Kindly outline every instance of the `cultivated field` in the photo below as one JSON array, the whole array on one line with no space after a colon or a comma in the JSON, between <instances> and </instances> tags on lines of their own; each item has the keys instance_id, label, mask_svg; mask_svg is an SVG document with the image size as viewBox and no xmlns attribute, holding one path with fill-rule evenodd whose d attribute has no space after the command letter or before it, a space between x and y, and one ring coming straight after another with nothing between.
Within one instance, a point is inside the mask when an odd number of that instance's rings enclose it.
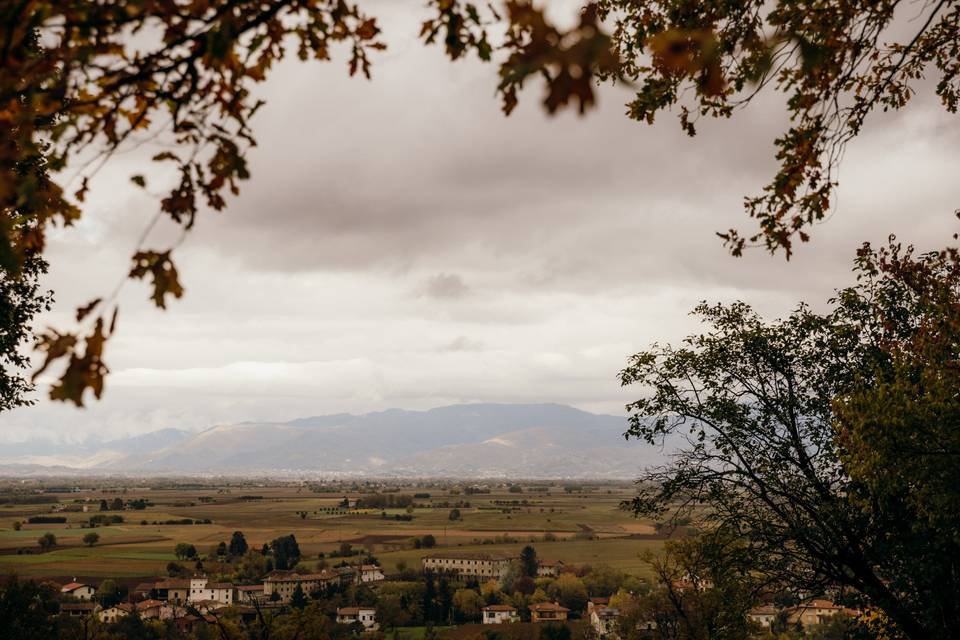
<instances>
[{"instance_id":1,"label":"cultivated field","mask_svg":"<svg viewBox=\"0 0 960 640\"><path fill-rule=\"evenodd\" d=\"M468 494L467 486L448 483L408 485L361 483L324 484L228 482L180 484L150 480L89 483L72 492L59 480L54 488L10 482L0 489L0 572L31 576L131 578L164 575L176 543L192 543L202 555L211 554L219 541L229 541L232 531L240 530L254 549L280 535L295 534L307 565L346 542L373 552L388 573L403 565L419 568L419 558L432 550L414 548L412 539L432 534L439 549L454 548L465 551L516 552L534 538L540 558L568 563L608 564L634 574L644 574L647 566L638 555L647 550L658 550L663 543L650 522L639 521L619 506L633 494L629 484L587 484L574 487L547 483L520 483L522 493L497 483L476 483L485 492ZM413 509L373 509L342 507L341 502L380 492L390 495L417 495ZM143 510L100 511L100 500L110 503L119 497L126 502L142 498L150 504ZM124 523L86 528L91 515L120 515ZM37 540L45 531L57 535L57 547L41 553ZM23 524L32 516L66 517L63 524ZM85 547L81 537L93 530L101 537L95 546ZM160 524L188 518L210 524ZM460 510L460 520L449 519L454 506ZM22 504L37 499L56 501L42 504ZM215 561L207 561L207 569L215 568Z\"/></svg>"}]
</instances>

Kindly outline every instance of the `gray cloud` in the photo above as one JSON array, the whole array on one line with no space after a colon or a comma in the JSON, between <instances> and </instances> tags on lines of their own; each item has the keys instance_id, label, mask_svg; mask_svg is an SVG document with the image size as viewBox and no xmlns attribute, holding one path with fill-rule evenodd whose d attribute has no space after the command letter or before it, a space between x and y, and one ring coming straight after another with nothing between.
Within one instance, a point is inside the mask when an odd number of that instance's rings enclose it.
<instances>
[{"instance_id":1,"label":"gray cloud","mask_svg":"<svg viewBox=\"0 0 960 640\"><path fill-rule=\"evenodd\" d=\"M754 250L741 260L729 257L713 233L731 227L752 230L741 205L743 196L757 193L775 171L773 140L785 125L780 97L771 94L725 121L701 121L699 136L691 141L668 116L651 128L623 116L627 91L604 87L596 113L546 118L531 85L515 115L504 119L494 96L497 69L471 61L450 64L439 50L423 48L414 39L421 14L392 2L375 9L381 15L392 50L375 65L373 82L347 78L342 64L283 62L261 90L268 102L253 122L260 144L249 155L253 176L223 214L205 213L176 255L187 293L164 314L149 307L145 285L129 283L121 294L122 322L106 356L113 372L104 401L82 412L48 403L0 416L0 440L42 433L70 437L137 432L164 426L200 426L241 419L281 419L331 411L364 411L395 406L419 408L466 400L566 401L591 410L618 411L637 392L618 388L615 378L627 355L653 342L676 340L697 327L687 313L700 299L749 301L766 314L784 314L802 298L819 305L839 286L849 284L852 253L863 240L881 241L892 232L927 249L944 244L955 229L958 130L955 119L924 94L902 114L877 115L847 150L835 214L813 229L813 239L788 262ZM50 284L57 292L58 307L44 320L64 326L75 306L112 289L156 203L128 184L132 164L153 151L145 148L108 165L94 183L83 223L52 235ZM161 225L149 241L160 248L177 237L171 225ZM155 190L166 177L150 175Z\"/></svg>"},{"instance_id":2,"label":"gray cloud","mask_svg":"<svg viewBox=\"0 0 960 640\"><path fill-rule=\"evenodd\" d=\"M421 295L432 298L443 299L454 299L461 298L468 294L469 288L463 281L460 275L454 274L441 273L428 278L421 288Z\"/></svg>"}]
</instances>

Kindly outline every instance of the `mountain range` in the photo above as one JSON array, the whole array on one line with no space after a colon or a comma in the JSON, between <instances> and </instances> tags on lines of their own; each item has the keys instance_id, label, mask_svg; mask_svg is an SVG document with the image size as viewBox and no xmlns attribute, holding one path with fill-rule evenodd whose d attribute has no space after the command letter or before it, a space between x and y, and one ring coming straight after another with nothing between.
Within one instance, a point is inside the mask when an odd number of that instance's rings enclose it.
<instances>
[{"instance_id":1,"label":"mountain range","mask_svg":"<svg viewBox=\"0 0 960 640\"><path fill-rule=\"evenodd\" d=\"M412 477L630 478L636 477L644 467L662 461L662 452L635 441L624 441L625 418L595 414L559 404L461 404L420 411L390 410L359 415L339 414L310 417L284 422L247 422L217 426L199 432L166 429L128 438L66 446L37 441L4 446L0 458L0 472L16 473L69 472L93 474L218 474L235 475L302 474L340 476Z\"/></svg>"}]
</instances>

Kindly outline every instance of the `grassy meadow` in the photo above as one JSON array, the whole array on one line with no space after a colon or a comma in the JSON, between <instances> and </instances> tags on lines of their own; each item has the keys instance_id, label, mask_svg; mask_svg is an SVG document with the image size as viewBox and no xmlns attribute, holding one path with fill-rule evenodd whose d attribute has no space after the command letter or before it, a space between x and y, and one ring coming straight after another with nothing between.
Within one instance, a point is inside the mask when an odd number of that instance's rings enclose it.
<instances>
[{"instance_id":1,"label":"grassy meadow","mask_svg":"<svg viewBox=\"0 0 960 640\"><path fill-rule=\"evenodd\" d=\"M631 496L631 485L604 484L579 486L571 492L559 484L525 487L522 493L510 492L507 486L490 484L490 493L467 494L456 485L416 486L334 486L287 483L232 483L179 486L152 485L147 481L125 485L117 481L84 487L79 491L36 494L64 505L87 505L88 512L55 511L55 504L0 503L0 572L39 577L143 577L163 575L178 542L192 543L201 555L211 555L219 541L228 541L233 531L241 530L253 548L284 534L295 533L306 565L312 567L321 552L328 553L345 541L374 553L389 574L400 566L419 567L419 559L432 550L413 548L412 539L430 534L436 538L437 548L490 553L515 552L533 540L541 558L575 564L608 564L634 574L645 574L646 566L639 554L663 546L651 523L638 520L620 508L621 501ZM354 498L379 491L408 495L430 493L430 498L416 498L414 509L344 509L339 506L344 497ZM142 498L150 503L145 510L99 511L100 499L110 502L119 497L126 501ZM124 523L86 528L89 517L101 514L123 516ZM23 524L30 516L62 516L68 520L62 524ZM57 536L57 547L41 552L37 539L47 531ZM82 537L93 530L101 537L93 547L84 546ZM159 524L187 518L211 524ZM450 510L460 502L470 503L459 506L460 520L450 520ZM208 560L205 568L216 571L216 560Z\"/></svg>"}]
</instances>

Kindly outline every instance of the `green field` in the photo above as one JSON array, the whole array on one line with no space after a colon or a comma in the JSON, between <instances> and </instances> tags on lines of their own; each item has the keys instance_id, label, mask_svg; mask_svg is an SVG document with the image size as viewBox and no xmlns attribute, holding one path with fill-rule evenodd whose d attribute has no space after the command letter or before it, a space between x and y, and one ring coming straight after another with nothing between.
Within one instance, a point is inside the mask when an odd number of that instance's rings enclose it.
<instances>
[{"instance_id":1,"label":"green field","mask_svg":"<svg viewBox=\"0 0 960 640\"><path fill-rule=\"evenodd\" d=\"M435 486L305 486L298 483L230 484L183 487L150 486L149 482L126 485L114 481L100 485L93 483L78 492L51 494L61 504L88 507L89 512L55 512L52 504L0 504L0 571L28 576L129 577L163 575L178 542L193 543L201 554L210 554L219 541L228 541L233 531L242 531L253 548L284 534L295 533L308 566L316 561L319 553L330 553L344 541L375 553L388 573L396 571L399 563L416 569L427 550L413 548L412 539L431 533L439 547L475 552L514 553L534 539L540 557L572 564L608 564L634 574L644 574L647 569L639 554L663 546L649 522L639 521L619 506L632 495L630 485L599 484L568 492L559 484L527 488L521 493L509 492L507 486L490 484L490 493L464 495L462 488L446 483ZM107 511L106 515L121 515L124 523L94 528L101 538L93 548L82 544L88 519L99 514L99 501L144 498L151 503L145 510ZM400 494L429 493L431 498L418 498L414 509L341 509L337 506L345 496L351 499L379 491ZM13 529L14 521L24 522L29 516L66 516L65 524L22 524L20 532ZM47 531L57 536L58 546L41 554L36 540ZM210 524L153 524L183 519L210 520ZM463 501L460 520L450 521L451 506Z\"/></svg>"}]
</instances>

